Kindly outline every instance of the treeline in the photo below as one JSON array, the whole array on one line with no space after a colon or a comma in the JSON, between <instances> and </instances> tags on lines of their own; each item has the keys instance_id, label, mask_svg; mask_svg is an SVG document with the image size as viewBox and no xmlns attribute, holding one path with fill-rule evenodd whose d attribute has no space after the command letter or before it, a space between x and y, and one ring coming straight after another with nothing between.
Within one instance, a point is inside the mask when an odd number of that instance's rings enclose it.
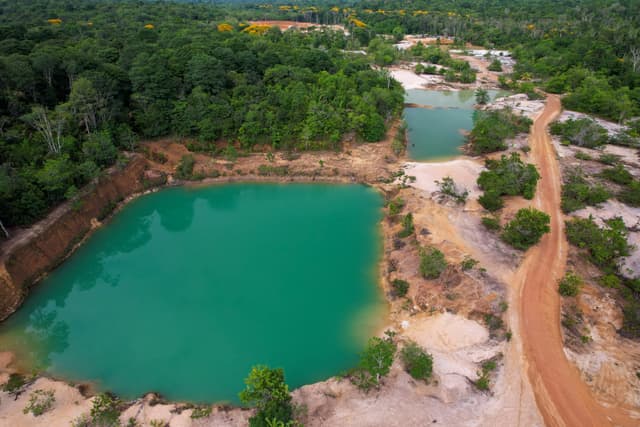
<instances>
[{"instance_id":1,"label":"treeline","mask_svg":"<svg viewBox=\"0 0 640 427\"><path fill-rule=\"evenodd\" d=\"M343 33L327 30L306 33L246 24L242 9L206 5L142 2L50 1L16 2L4 0L0 4L3 20L0 26L0 220L7 226L27 224L42 216L53 205L74 196L79 188L117 161L119 150L134 150L138 139L172 135L191 139L193 149L213 151L215 141L226 141L245 151L258 144L268 144L276 149L337 149L345 134L352 133L361 141L376 141L384 137L386 121L401 111L403 99L402 88L384 73L372 70L367 56L344 54L348 41Z\"/></svg>"},{"instance_id":2,"label":"treeline","mask_svg":"<svg viewBox=\"0 0 640 427\"><path fill-rule=\"evenodd\" d=\"M566 108L587 112L618 121L640 114L640 32L640 2L634 1L590 0L561 2L550 0L487 0L473 1L419 0L408 3L396 0L364 0L337 4L329 1L297 2L295 6L282 6L267 4L253 5L253 11L266 17L305 20L310 22L347 25L358 39L370 39L377 34L386 34L398 37L404 34L427 34L448 37L461 47L466 42L481 46L511 49L517 61L513 78L517 81L538 81L550 92L569 94L563 101Z\"/></svg>"}]
</instances>

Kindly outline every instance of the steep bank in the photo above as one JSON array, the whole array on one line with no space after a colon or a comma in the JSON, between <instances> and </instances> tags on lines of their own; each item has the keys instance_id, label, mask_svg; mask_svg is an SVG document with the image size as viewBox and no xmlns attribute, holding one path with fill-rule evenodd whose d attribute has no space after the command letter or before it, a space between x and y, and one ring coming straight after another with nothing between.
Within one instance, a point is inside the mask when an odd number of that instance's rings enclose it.
<instances>
[{"instance_id":1,"label":"steep bank","mask_svg":"<svg viewBox=\"0 0 640 427\"><path fill-rule=\"evenodd\" d=\"M20 231L11 239L0 245L0 321L8 317L19 307L28 291L29 287L54 268L72 252L75 245L80 242L95 225L112 211L120 201L151 186L161 184L164 180L164 176L145 173L148 166L146 159L138 155L132 155L124 169L113 168L103 177L86 188L77 200L65 203L57 208L44 219L28 229Z\"/></svg>"}]
</instances>

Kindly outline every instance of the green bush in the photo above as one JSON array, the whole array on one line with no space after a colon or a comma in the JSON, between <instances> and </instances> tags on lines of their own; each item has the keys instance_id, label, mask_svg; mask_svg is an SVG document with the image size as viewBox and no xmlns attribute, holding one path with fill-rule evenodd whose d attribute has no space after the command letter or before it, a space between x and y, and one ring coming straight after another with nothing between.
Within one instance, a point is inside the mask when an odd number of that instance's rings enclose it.
<instances>
[{"instance_id":1,"label":"green bush","mask_svg":"<svg viewBox=\"0 0 640 427\"><path fill-rule=\"evenodd\" d=\"M540 176L534 165L522 162L518 153L512 153L509 157L502 155L500 160L486 160L485 165L488 170L481 173L477 181L479 187L486 192L492 191L500 195L521 195L528 199L532 199L535 193L537 182Z\"/></svg>"},{"instance_id":2,"label":"green bush","mask_svg":"<svg viewBox=\"0 0 640 427\"><path fill-rule=\"evenodd\" d=\"M402 225L403 229L396 235L400 238L404 238L409 236L413 234L414 233L414 229L413 218L412 213L409 213L403 217L402 221Z\"/></svg>"},{"instance_id":3,"label":"green bush","mask_svg":"<svg viewBox=\"0 0 640 427\"><path fill-rule=\"evenodd\" d=\"M439 250L430 246L429 248L422 248L420 251L420 272L423 277L427 279L435 279L439 277L442 272L446 269L447 263L443 253Z\"/></svg>"},{"instance_id":4,"label":"green bush","mask_svg":"<svg viewBox=\"0 0 640 427\"><path fill-rule=\"evenodd\" d=\"M90 412L90 417L91 425L105 426L106 427L116 426L120 423L118 419L120 414L119 406L120 402L119 399L108 393L102 393L93 398L92 408Z\"/></svg>"},{"instance_id":5,"label":"green bush","mask_svg":"<svg viewBox=\"0 0 640 427\"><path fill-rule=\"evenodd\" d=\"M585 118L579 119L570 119L564 122L555 122L550 125L550 130L552 134L560 136L564 140L569 142L570 144L588 148L594 148L606 144L609 140L607 131L593 120Z\"/></svg>"},{"instance_id":6,"label":"green bush","mask_svg":"<svg viewBox=\"0 0 640 427\"><path fill-rule=\"evenodd\" d=\"M389 215L394 216L400 213L405 204L405 202L402 198L398 197L389 202L388 206L389 210Z\"/></svg>"},{"instance_id":7,"label":"green bush","mask_svg":"<svg viewBox=\"0 0 640 427\"><path fill-rule=\"evenodd\" d=\"M608 180L621 185L629 185L633 181L633 177L629 171L628 172L622 164L618 164L613 167L603 170L600 174L600 176Z\"/></svg>"},{"instance_id":8,"label":"green bush","mask_svg":"<svg viewBox=\"0 0 640 427\"><path fill-rule=\"evenodd\" d=\"M500 209L504 206L504 202L498 192L494 191L487 191L477 199L481 206L491 212L494 212Z\"/></svg>"},{"instance_id":9,"label":"green bush","mask_svg":"<svg viewBox=\"0 0 640 427\"><path fill-rule=\"evenodd\" d=\"M611 196L606 188L601 185L590 185L583 175L581 170L578 168L569 171L565 176L562 191L561 209L566 213L581 209L588 205L595 206L607 200Z\"/></svg>"},{"instance_id":10,"label":"green bush","mask_svg":"<svg viewBox=\"0 0 640 427\"><path fill-rule=\"evenodd\" d=\"M640 181L633 181L624 189L619 193L618 198L620 201L630 206L636 207L640 207Z\"/></svg>"},{"instance_id":11,"label":"green bush","mask_svg":"<svg viewBox=\"0 0 640 427\"><path fill-rule=\"evenodd\" d=\"M446 176L440 181L436 180L435 182L439 187L441 193L449 197L459 204L464 204L468 196L468 191L463 188L458 188L455 182L450 176Z\"/></svg>"},{"instance_id":12,"label":"green bush","mask_svg":"<svg viewBox=\"0 0 640 427\"><path fill-rule=\"evenodd\" d=\"M490 101L490 97L488 92L486 89L478 88L475 93L475 97L476 103L480 105L484 105L486 104Z\"/></svg>"},{"instance_id":13,"label":"green bush","mask_svg":"<svg viewBox=\"0 0 640 427\"><path fill-rule=\"evenodd\" d=\"M499 219L495 217L490 216L486 216L481 219L482 223L485 227L486 228L491 231L496 231L501 230L502 227L501 227Z\"/></svg>"},{"instance_id":14,"label":"green bush","mask_svg":"<svg viewBox=\"0 0 640 427\"><path fill-rule=\"evenodd\" d=\"M577 296L579 291L582 284L582 279L573 272L567 272L564 277L560 280L558 288L560 295L567 297L573 297Z\"/></svg>"},{"instance_id":15,"label":"green bush","mask_svg":"<svg viewBox=\"0 0 640 427\"><path fill-rule=\"evenodd\" d=\"M503 71L501 62L497 59L494 59L490 64L488 67L489 72L490 71L499 72Z\"/></svg>"},{"instance_id":16,"label":"green bush","mask_svg":"<svg viewBox=\"0 0 640 427\"><path fill-rule=\"evenodd\" d=\"M2 390L10 394L15 394L20 391L25 384L26 384L26 380L24 376L20 374L16 373L11 373L8 380L2 387Z\"/></svg>"},{"instance_id":17,"label":"green bush","mask_svg":"<svg viewBox=\"0 0 640 427\"><path fill-rule=\"evenodd\" d=\"M245 381L246 386L244 390L239 393L240 400L243 404L256 407L257 411L249 420L249 427L265 427L269 426L269 422L274 419L281 422L286 423L292 420L293 416L293 408L288 386L285 381L284 372L282 368L273 369L266 366L254 366Z\"/></svg>"},{"instance_id":18,"label":"green bush","mask_svg":"<svg viewBox=\"0 0 640 427\"><path fill-rule=\"evenodd\" d=\"M464 272L465 271L472 269L474 266L478 264L478 261L467 255L467 257L466 255L461 263L461 268Z\"/></svg>"},{"instance_id":19,"label":"green bush","mask_svg":"<svg viewBox=\"0 0 640 427\"><path fill-rule=\"evenodd\" d=\"M183 155L176 169L176 177L179 179L191 179L193 175L193 171L195 163L194 155L188 155Z\"/></svg>"},{"instance_id":20,"label":"green bush","mask_svg":"<svg viewBox=\"0 0 640 427\"><path fill-rule=\"evenodd\" d=\"M198 406L194 408L193 409L190 418L195 419L206 418L210 416L212 412L212 410L211 406Z\"/></svg>"},{"instance_id":21,"label":"green bush","mask_svg":"<svg viewBox=\"0 0 640 427\"><path fill-rule=\"evenodd\" d=\"M598 161L599 162L608 165L615 165L619 163L620 161L620 156L614 154L608 153L604 153L599 156Z\"/></svg>"},{"instance_id":22,"label":"green bush","mask_svg":"<svg viewBox=\"0 0 640 427\"><path fill-rule=\"evenodd\" d=\"M352 379L359 388L366 391L373 387L379 387L381 379L389 373L397 347L392 338L391 334L384 338L374 337L370 339L367 346L360 357L359 367L355 377Z\"/></svg>"},{"instance_id":23,"label":"green bush","mask_svg":"<svg viewBox=\"0 0 640 427\"><path fill-rule=\"evenodd\" d=\"M406 370L414 379L428 381L432 374L433 364L432 356L429 354L415 342L410 341L401 349L400 356Z\"/></svg>"},{"instance_id":24,"label":"green bush","mask_svg":"<svg viewBox=\"0 0 640 427\"><path fill-rule=\"evenodd\" d=\"M572 244L588 251L590 260L596 265L604 269L606 273L611 273L617 271L617 261L621 256L625 256L629 255L630 247L627 242L627 230L621 218L614 218L607 221L605 226L601 228L594 221L592 217L586 219L582 218L573 218L565 222L566 232L568 241Z\"/></svg>"},{"instance_id":25,"label":"green bush","mask_svg":"<svg viewBox=\"0 0 640 427\"><path fill-rule=\"evenodd\" d=\"M501 236L503 240L512 246L517 249L525 250L539 242L540 238L546 233L550 231L549 225L550 221L549 215L533 208L526 208L519 210L516 214L515 218L506 225Z\"/></svg>"},{"instance_id":26,"label":"green bush","mask_svg":"<svg viewBox=\"0 0 640 427\"><path fill-rule=\"evenodd\" d=\"M261 176L284 176L288 175L288 165L279 166L275 166L262 164L258 168L258 174Z\"/></svg>"},{"instance_id":27,"label":"green bush","mask_svg":"<svg viewBox=\"0 0 640 427\"><path fill-rule=\"evenodd\" d=\"M38 389L31 393L29 397L29 401L27 405L23 410L24 414L32 413L34 416L38 416L49 410L53 405L55 401L55 394L54 390L46 390Z\"/></svg>"},{"instance_id":28,"label":"green bush","mask_svg":"<svg viewBox=\"0 0 640 427\"><path fill-rule=\"evenodd\" d=\"M392 290L392 294L397 297L402 297L406 295L410 286L408 282L404 280L400 279L395 279L391 282Z\"/></svg>"},{"instance_id":29,"label":"green bush","mask_svg":"<svg viewBox=\"0 0 640 427\"><path fill-rule=\"evenodd\" d=\"M506 149L505 142L507 138L511 138L519 133L528 132L530 126L533 122L526 117L514 114L511 109L505 109L493 111L477 111L473 128L469 135L469 139L475 152L479 154L492 152Z\"/></svg>"}]
</instances>

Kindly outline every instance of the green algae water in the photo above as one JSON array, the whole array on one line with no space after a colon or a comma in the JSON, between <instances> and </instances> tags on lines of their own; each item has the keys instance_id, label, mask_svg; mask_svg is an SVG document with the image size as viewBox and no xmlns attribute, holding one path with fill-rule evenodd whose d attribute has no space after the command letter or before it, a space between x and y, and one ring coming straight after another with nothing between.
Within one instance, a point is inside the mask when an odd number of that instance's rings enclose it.
<instances>
[{"instance_id":1,"label":"green algae water","mask_svg":"<svg viewBox=\"0 0 640 427\"><path fill-rule=\"evenodd\" d=\"M465 133L472 129L475 103L475 92L471 90L449 91L442 91L415 89L406 91L405 102L427 106L431 108L404 108L404 118L408 126L408 154L414 160L434 160L452 157L460 154L460 147L465 143ZM504 91L489 90L488 93L491 100L509 93Z\"/></svg>"},{"instance_id":2,"label":"green algae water","mask_svg":"<svg viewBox=\"0 0 640 427\"><path fill-rule=\"evenodd\" d=\"M132 201L106 225L95 232L77 252L36 287L18 312L0 326L0 344L15 351L18 357L55 376L77 381L93 381L99 389L112 391L128 399L154 390L171 399L203 402L236 400L251 365L262 364L284 368L288 384L294 387L324 379L355 366L368 336L375 333L383 320L384 303L377 286L377 265L381 252L378 224L381 217L381 198L374 190L360 185L232 184L212 187L167 189Z\"/></svg>"}]
</instances>

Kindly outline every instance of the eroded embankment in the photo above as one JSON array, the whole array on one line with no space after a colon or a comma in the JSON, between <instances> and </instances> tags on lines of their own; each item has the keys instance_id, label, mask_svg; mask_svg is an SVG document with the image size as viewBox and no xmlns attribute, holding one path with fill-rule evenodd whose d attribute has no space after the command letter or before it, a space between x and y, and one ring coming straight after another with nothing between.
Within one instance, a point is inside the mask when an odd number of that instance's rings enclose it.
<instances>
[{"instance_id":1,"label":"eroded embankment","mask_svg":"<svg viewBox=\"0 0 640 427\"><path fill-rule=\"evenodd\" d=\"M72 252L74 247L87 235L97 221L108 215L122 200L151 186L161 184L164 180L164 175L146 173L147 161L139 155L132 155L124 169L114 168L96 182L85 189L78 199L61 205L44 219L28 229L21 232L0 247L0 322L12 314L21 304L30 286L59 264Z\"/></svg>"}]
</instances>

